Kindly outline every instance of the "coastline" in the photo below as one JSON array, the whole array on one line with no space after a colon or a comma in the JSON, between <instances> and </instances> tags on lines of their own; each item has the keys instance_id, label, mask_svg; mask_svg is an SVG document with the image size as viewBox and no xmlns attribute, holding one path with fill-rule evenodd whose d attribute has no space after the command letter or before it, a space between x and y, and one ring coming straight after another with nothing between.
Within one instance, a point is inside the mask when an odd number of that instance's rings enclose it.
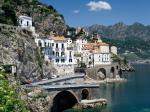
<instances>
[{"instance_id":1,"label":"coastline","mask_svg":"<svg viewBox=\"0 0 150 112\"><path fill-rule=\"evenodd\" d=\"M150 59L146 60L142 60L132 61L131 64L150 64Z\"/></svg>"},{"instance_id":2,"label":"coastline","mask_svg":"<svg viewBox=\"0 0 150 112\"><path fill-rule=\"evenodd\" d=\"M127 79L123 78L117 78L113 79L107 78L107 79L99 81L98 80L94 80L90 79L91 80L86 80L85 83L92 84L103 84L110 83L114 83L127 82Z\"/></svg>"}]
</instances>

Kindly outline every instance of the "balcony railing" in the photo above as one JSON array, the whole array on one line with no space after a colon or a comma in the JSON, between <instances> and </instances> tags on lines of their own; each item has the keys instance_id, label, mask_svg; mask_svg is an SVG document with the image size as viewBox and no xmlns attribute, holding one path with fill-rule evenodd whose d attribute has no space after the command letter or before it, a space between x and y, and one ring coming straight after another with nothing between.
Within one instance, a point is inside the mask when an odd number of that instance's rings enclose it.
<instances>
[{"instance_id":1,"label":"balcony railing","mask_svg":"<svg viewBox=\"0 0 150 112\"><path fill-rule=\"evenodd\" d=\"M68 57L66 55L62 56L51 55L50 54L49 59L59 58L57 59L64 59Z\"/></svg>"}]
</instances>

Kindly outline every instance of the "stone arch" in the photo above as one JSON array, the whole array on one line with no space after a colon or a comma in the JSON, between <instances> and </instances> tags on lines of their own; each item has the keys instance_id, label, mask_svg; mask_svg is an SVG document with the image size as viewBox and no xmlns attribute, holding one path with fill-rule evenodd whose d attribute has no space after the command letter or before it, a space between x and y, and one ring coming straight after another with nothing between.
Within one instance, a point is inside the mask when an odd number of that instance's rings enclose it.
<instances>
[{"instance_id":1,"label":"stone arch","mask_svg":"<svg viewBox=\"0 0 150 112\"><path fill-rule=\"evenodd\" d=\"M86 89L82 89L81 96L81 98L82 100L89 99L89 90L85 88Z\"/></svg>"},{"instance_id":2,"label":"stone arch","mask_svg":"<svg viewBox=\"0 0 150 112\"><path fill-rule=\"evenodd\" d=\"M80 101L78 99L76 96L73 92L69 91L63 91L59 92L54 98L53 101L53 105L51 109L51 112L61 112L67 109L71 108Z\"/></svg>"},{"instance_id":3,"label":"stone arch","mask_svg":"<svg viewBox=\"0 0 150 112\"><path fill-rule=\"evenodd\" d=\"M115 67L111 67L110 72L112 78L115 78Z\"/></svg>"},{"instance_id":4,"label":"stone arch","mask_svg":"<svg viewBox=\"0 0 150 112\"><path fill-rule=\"evenodd\" d=\"M102 68L100 68L97 73L100 80L104 80L106 77L106 69Z\"/></svg>"}]
</instances>

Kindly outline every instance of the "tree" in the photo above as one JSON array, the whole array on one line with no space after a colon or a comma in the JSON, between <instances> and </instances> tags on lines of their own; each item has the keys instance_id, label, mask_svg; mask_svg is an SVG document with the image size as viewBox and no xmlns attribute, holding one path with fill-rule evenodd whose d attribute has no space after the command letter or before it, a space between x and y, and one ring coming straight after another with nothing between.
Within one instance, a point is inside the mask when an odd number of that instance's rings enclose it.
<instances>
[{"instance_id":1,"label":"tree","mask_svg":"<svg viewBox=\"0 0 150 112\"><path fill-rule=\"evenodd\" d=\"M27 111L25 107L23 102L18 98L18 94L15 92L15 88L10 85L8 80L7 79L7 75L4 73L0 72L0 112L27 112Z\"/></svg>"},{"instance_id":2,"label":"tree","mask_svg":"<svg viewBox=\"0 0 150 112\"><path fill-rule=\"evenodd\" d=\"M15 10L13 6L13 4L12 6L9 2L2 5L2 10L4 11L5 23L8 24L17 25L17 19Z\"/></svg>"},{"instance_id":3,"label":"tree","mask_svg":"<svg viewBox=\"0 0 150 112\"><path fill-rule=\"evenodd\" d=\"M127 58L128 57L124 57L124 60L123 61L125 65L128 63Z\"/></svg>"}]
</instances>

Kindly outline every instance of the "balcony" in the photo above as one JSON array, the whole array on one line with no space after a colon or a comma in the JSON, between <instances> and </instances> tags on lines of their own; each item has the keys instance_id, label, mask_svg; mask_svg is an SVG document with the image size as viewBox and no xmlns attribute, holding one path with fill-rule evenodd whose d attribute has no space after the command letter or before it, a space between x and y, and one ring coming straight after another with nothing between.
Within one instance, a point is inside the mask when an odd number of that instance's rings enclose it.
<instances>
[{"instance_id":1,"label":"balcony","mask_svg":"<svg viewBox=\"0 0 150 112\"><path fill-rule=\"evenodd\" d=\"M68 57L66 55L62 56L51 55L50 54L49 59L54 59L58 58L59 59L64 59Z\"/></svg>"},{"instance_id":2,"label":"balcony","mask_svg":"<svg viewBox=\"0 0 150 112\"><path fill-rule=\"evenodd\" d=\"M65 51L65 48L61 48L61 51Z\"/></svg>"},{"instance_id":3,"label":"balcony","mask_svg":"<svg viewBox=\"0 0 150 112\"><path fill-rule=\"evenodd\" d=\"M55 51L59 51L59 48L55 48Z\"/></svg>"}]
</instances>

